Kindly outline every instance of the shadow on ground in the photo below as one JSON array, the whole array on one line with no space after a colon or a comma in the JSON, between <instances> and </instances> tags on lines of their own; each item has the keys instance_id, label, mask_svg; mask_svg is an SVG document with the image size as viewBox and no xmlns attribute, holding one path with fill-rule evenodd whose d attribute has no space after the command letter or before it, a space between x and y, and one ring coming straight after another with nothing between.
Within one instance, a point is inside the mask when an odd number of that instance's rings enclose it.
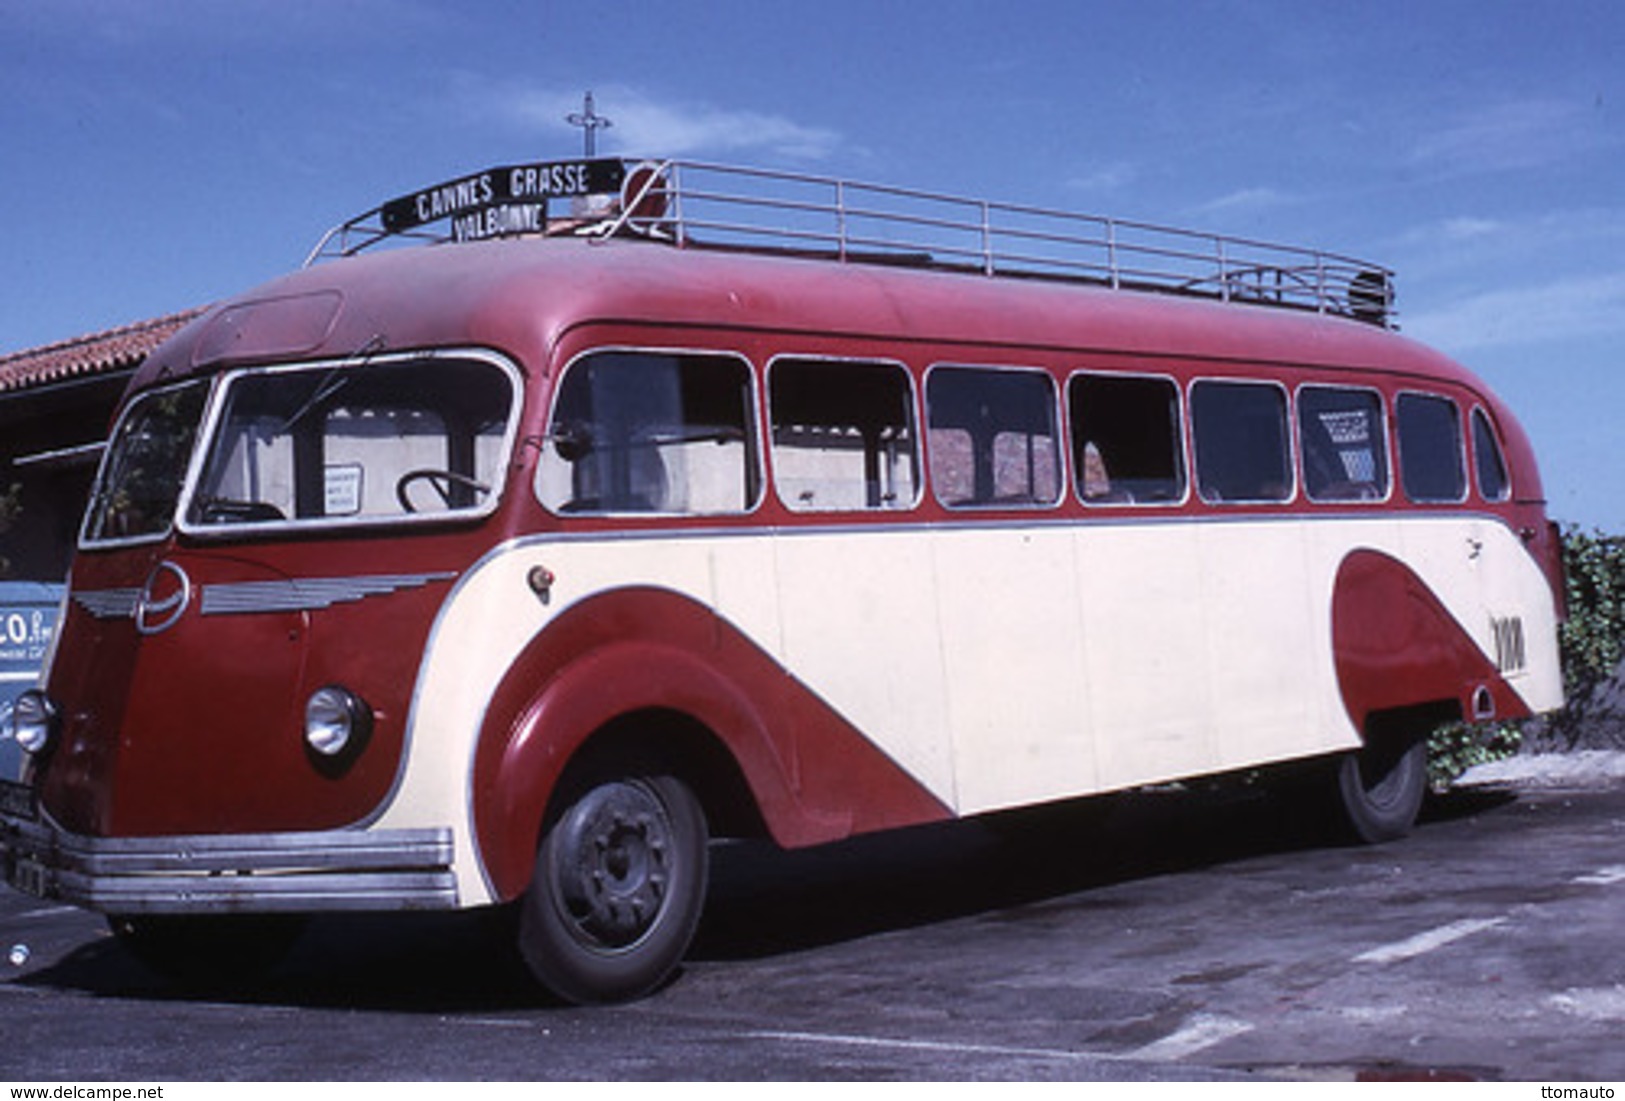
<instances>
[{"instance_id":1,"label":"shadow on ground","mask_svg":"<svg viewBox=\"0 0 1625 1101\"><path fill-rule=\"evenodd\" d=\"M1109 885L1335 843L1322 828L1305 824L1299 803L1273 798L1245 782L1186 788L1182 785L866 837L790 853L763 842L723 842L713 846L713 876L706 916L689 958L698 961L732 961L761 958L1063 898L1075 905L1113 905L1089 894ZM438 1013L553 1005L529 979L513 948L511 910L445 914L331 915L313 918L285 962L264 975L213 974L179 985L147 969L111 936L98 937L17 982L102 996ZM1483 813L1515 800L1511 792L1483 789L1457 792L1430 801L1421 827Z\"/></svg>"}]
</instances>

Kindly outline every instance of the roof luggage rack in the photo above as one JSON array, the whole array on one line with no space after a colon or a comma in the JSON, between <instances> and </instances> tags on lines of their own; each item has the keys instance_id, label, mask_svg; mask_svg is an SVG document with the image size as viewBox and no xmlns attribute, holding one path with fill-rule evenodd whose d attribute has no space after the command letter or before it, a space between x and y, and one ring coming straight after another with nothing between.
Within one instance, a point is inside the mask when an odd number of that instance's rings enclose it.
<instances>
[{"instance_id":1,"label":"roof luggage rack","mask_svg":"<svg viewBox=\"0 0 1625 1101\"><path fill-rule=\"evenodd\" d=\"M784 253L846 262L927 267L1002 277L1045 278L1308 310L1395 328L1393 272L1381 266L1330 252L1160 225L801 174L680 160L640 161L603 158L495 167L394 199L327 231L305 263L355 254L385 243L466 241L517 235L638 236L682 247Z\"/></svg>"}]
</instances>

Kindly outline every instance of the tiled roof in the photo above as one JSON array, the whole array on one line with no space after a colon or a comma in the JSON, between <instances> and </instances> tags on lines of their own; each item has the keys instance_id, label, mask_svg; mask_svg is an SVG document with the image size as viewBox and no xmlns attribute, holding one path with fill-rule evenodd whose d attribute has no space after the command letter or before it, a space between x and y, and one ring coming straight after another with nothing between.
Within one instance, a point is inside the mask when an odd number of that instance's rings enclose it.
<instances>
[{"instance_id":1,"label":"tiled roof","mask_svg":"<svg viewBox=\"0 0 1625 1101\"><path fill-rule=\"evenodd\" d=\"M204 311L197 308L23 351L0 356L0 394L74 377L97 374L136 366L158 345Z\"/></svg>"}]
</instances>

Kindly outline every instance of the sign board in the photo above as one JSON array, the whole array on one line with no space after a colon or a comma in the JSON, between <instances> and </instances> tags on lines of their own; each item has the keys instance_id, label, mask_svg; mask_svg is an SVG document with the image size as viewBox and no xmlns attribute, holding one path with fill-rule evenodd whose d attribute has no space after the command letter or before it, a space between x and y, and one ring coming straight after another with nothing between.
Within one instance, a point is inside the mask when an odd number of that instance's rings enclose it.
<instances>
[{"instance_id":1,"label":"sign board","mask_svg":"<svg viewBox=\"0 0 1625 1101\"><path fill-rule=\"evenodd\" d=\"M456 231L459 241L528 230L517 228L539 219L538 228L545 228L546 207L549 199L619 193L625 177L625 166L619 159L593 159L576 161L538 163L494 168L446 182L383 203L379 217L386 233L404 232L443 219L468 219Z\"/></svg>"},{"instance_id":2,"label":"sign board","mask_svg":"<svg viewBox=\"0 0 1625 1101\"><path fill-rule=\"evenodd\" d=\"M56 629L63 589L60 585L26 582L0 582L0 730L5 730L14 698L24 690L34 687ZM0 779L16 779L21 762L21 751L9 737L0 738Z\"/></svg>"}]
</instances>

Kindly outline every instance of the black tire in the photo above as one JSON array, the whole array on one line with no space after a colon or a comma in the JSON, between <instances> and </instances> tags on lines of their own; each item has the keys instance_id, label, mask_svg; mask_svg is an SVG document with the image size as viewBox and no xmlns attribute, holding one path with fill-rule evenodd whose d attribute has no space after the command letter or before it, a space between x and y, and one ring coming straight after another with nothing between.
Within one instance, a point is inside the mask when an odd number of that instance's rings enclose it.
<instances>
[{"instance_id":1,"label":"black tire","mask_svg":"<svg viewBox=\"0 0 1625 1101\"><path fill-rule=\"evenodd\" d=\"M1407 835L1414 827L1427 790L1427 744L1424 739L1372 744L1338 761L1335 777L1343 823L1355 840L1373 844L1395 840Z\"/></svg>"},{"instance_id":2,"label":"black tire","mask_svg":"<svg viewBox=\"0 0 1625 1101\"><path fill-rule=\"evenodd\" d=\"M170 981L189 986L229 987L265 978L286 958L304 929L305 919L299 915L172 915L110 916L107 923L121 945L151 970Z\"/></svg>"},{"instance_id":3,"label":"black tire","mask_svg":"<svg viewBox=\"0 0 1625 1101\"><path fill-rule=\"evenodd\" d=\"M538 852L532 883L520 907L519 948L534 977L557 995L575 1003L601 1003L636 999L654 990L676 971L696 931L705 900L708 872L708 831L702 807L686 784L667 774L598 779L576 787L547 827Z\"/></svg>"}]
</instances>

